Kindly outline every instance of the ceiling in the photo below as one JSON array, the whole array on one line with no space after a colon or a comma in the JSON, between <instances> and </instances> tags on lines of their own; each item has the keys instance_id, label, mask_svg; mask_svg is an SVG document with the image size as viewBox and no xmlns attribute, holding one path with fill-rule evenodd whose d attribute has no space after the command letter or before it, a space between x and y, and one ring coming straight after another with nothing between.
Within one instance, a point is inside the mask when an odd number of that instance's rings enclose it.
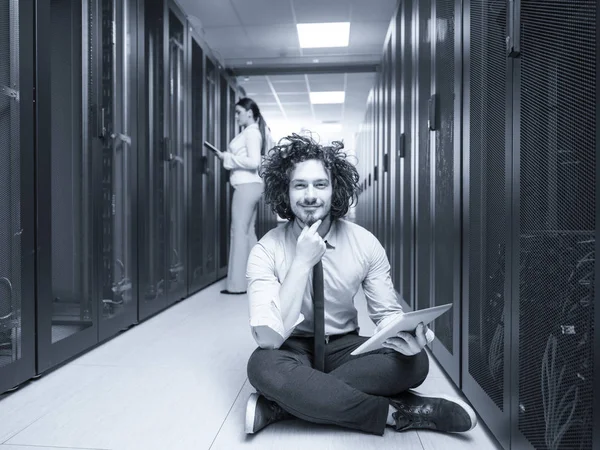
<instances>
[{"instance_id":1,"label":"ceiling","mask_svg":"<svg viewBox=\"0 0 600 450\"><path fill-rule=\"evenodd\" d=\"M336 73L316 74L311 72L320 67L378 64L381 58L385 37L398 0L177 0L192 25L224 66L238 72L251 68L262 75L239 76L238 81L248 96L256 100L276 138L305 128L318 133L323 140L343 139L349 147L364 116L368 95L375 82L375 73L344 73L342 69ZM342 22L350 21L350 39L348 47L307 49L300 48L296 24L303 23ZM309 92L328 91L346 91L344 104L312 105L309 98ZM284 67L295 67L294 75L279 75ZM331 123L341 124L342 131L328 131L333 127ZM305 74L297 68L307 67Z\"/></svg>"}]
</instances>

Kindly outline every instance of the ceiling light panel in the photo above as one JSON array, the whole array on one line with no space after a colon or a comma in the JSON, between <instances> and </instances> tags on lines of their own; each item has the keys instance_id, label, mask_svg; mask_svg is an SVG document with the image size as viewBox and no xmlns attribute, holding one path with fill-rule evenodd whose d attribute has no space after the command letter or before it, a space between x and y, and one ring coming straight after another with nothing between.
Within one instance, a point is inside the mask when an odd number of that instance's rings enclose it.
<instances>
[{"instance_id":1,"label":"ceiling light panel","mask_svg":"<svg viewBox=\"0 0 600 450\"><path fill-rule=\"evenodd\" d=\"M344 103L345 99L345 91L327 91L325 92L310 92L310 99L312 104L339 104Z\"/></svg>"},{"instance_id":2,"label":"ceiling light panel","mask_svg":"<svg viewBox=\"0 0 600 450\"><path fill-rule=\"evenodd\" d=\"M297 24L298 35L301 48L319 48L342 47L348 47L349 43L350 29L350 22L333 22L331 23L305 23Z\"/></svg>"}]
</instances>

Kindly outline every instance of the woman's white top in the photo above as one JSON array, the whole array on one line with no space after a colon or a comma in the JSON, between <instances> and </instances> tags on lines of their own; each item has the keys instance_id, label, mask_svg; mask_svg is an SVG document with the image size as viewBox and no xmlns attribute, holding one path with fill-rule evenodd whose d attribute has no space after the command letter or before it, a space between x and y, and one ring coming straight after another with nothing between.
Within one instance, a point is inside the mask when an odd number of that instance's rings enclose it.
<instances>
[{"instance_id":1,"label":"woman's white top","mask_svg":"<svg viewBox=\"0 0 600 450\"><path fill-rule=\"evenodd\" d=\"M235 187L242 184L253 183L263 183L262 178L258 175L258 171L261 161L261 156L262 136L258 124L255 123L248 126L229 143L228 150L224 154L223 164L225 169L231 170L230 179L230 184Z\"/></svg>"}]
</instances>

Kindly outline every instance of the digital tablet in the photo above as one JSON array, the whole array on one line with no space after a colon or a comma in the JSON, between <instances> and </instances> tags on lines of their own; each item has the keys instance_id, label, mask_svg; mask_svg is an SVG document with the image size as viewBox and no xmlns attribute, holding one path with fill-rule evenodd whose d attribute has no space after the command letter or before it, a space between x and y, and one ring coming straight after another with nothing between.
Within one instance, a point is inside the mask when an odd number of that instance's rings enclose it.
<instances>
[{"instance_id":1,"label":"digital tablet","mask_svg":"<svg viewBox=\"0 0 600 450\"><path fill-rule=\"evenodd\" d=\"M418 324L422 321L425 326L453 307L451 303L416 311L405 313L392 320L384 327L352 352L351 355L357 355L382 348L383 341L391 337L396 336L398 332L403 331L414 332Z\"/></svg>"},{"instance_id":2,"label":"digital tablet","mask_svg":"<svg viewBox=\"0 0 600 450\"><path fill-rule=\"evenodd\" d=\"M204 146L205 146L209 149L216 153L217 152L219 152L219 150L213 145L207 141L204 142Z\"/></svg>"}]
</instances>

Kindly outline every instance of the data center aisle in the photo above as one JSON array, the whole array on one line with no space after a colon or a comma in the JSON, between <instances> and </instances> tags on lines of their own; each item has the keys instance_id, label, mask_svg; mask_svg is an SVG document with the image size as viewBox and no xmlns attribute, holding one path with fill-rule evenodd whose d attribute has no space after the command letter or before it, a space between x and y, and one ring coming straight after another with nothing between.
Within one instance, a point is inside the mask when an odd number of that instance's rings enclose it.
<instances>
[{"instance_id":1,"label":"data center aisle","mask_svg":"<svg viewBox=\"0 0 600 450\"><path fill-rule=\"evenodd\" d=\"M0 400L0 450L100 449L113 450L182 450L254 448L259 449L393 449L496 449L482 425L465 435L450 436L432 432L396 433L390 430L382 437L295 421L275 424L255 436L247 437L243 433L245 402L252 389L246 379L246 360L255 347L248 329L247 297L221 296L222 281L66 365ZM421 388L423 392L452 392L453 388L433 361L430 376ZM361 319L361 334L370 333L373 328L365 314L364 297L358 295L357 302Z\"/></svg>"}]
</instances>

